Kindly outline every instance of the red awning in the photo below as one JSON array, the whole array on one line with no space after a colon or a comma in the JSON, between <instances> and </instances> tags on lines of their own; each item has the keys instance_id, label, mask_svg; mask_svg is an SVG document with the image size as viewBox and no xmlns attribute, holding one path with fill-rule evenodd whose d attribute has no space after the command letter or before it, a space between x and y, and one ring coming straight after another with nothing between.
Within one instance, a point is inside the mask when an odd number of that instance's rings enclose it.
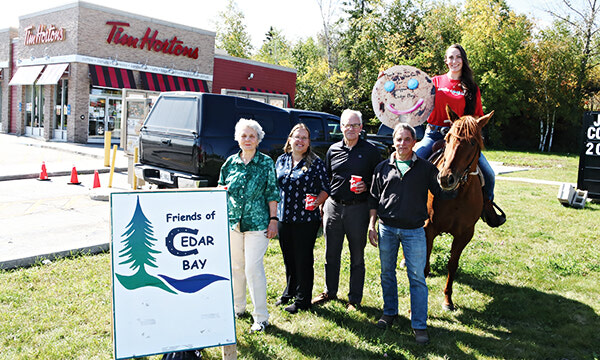
<instances>
[{"instance_id":1,"label":"red awning","mask_svg":"<svg viewBox=\"0 0 600 360\"><path fill-rule=\"evenodd\" d=\"M92 82L92 85L96 86L120 89L125 88L136 89L135 79L132 70L89 64L89 70Z\"/></svg>"},{"instance_id":2,"label":"red awning","mask_svg":"<svg viewBox=\"0 0 600 360\"><path fill-rule=\"evenodd\" d=\"M287 107L292 107L292 101L291 97L289 93L285 92L270 90L266 90L255 88L242 86L239 90L256 92L263 93L267 93L278 94L287 95L288 99L288 102Z\"/></svg>"},{"instance_id":3,"label":"red awning","mask_svg":"<svg viewBox=\"0 0 600 360\"><path fill-rule=\"evenodd\" d=\"M140 72L142 80L142 85L144 90L158 91L162 92L167 91L182 91L205 92L209 92L207 81L203 80L188 78L145 72Z\"/></svg>"}]
</instances>

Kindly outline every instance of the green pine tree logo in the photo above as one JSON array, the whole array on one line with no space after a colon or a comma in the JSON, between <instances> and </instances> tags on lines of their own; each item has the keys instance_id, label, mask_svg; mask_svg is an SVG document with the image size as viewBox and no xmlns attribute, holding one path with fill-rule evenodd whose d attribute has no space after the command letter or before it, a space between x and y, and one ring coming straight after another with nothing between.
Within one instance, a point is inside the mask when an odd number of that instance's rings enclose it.
<instances>
[{"instance_id":1,"label":"green pine tree logo","mask_svg":"<svg viewBox=\"0 0 600 360\"><path fill-rule=\"evenodd\" d=\"M148 286L159 288L171 293L177 293L172 290L160 279L147 273L146 266L157 268L155 263L156 259L153 255L161 252L153 249L157 240L154 238L153 227L151 223L142 211L138 196L135 210L133 215L127 226L125 231L122 235L123 239L124 248L119 251L119 258L124 259L118 265L129 264L129 268L136 272L132 275L128 276L115 273L118 280L126 289L131 290Z\"/></svg>"}]
</instances>

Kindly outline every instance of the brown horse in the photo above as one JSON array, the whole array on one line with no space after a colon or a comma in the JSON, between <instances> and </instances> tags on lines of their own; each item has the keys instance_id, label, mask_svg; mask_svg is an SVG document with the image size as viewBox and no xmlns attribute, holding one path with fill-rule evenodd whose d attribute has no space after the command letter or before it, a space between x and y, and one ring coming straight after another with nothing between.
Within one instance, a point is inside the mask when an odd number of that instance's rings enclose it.
<instances>
[{"instance_id":1,"label":"brown horse","mask_svg":"<svg viewBox=\"0 0 600 360\"><path fill-rule=\"evenodd\" d=\"M427 262L424 275L429 275L430 267L429 258L431 254L434 238L441 233L450 233L453 237L450 258L447 265L448 275L444 292L445 296L443 308L447 310L454 310L454 305L452 299L452 286L462 251L470 241L474 233L474 227L482 213L483 203L482 186L478 173L477 164L483 145L481 131L493 114L493 112L478 119L471 116L464 116L460 118L447 105L446 110L452 125L446 137L446 145L442 156L437 160L436 165L439 170L438 181L444 191L456 191L458 195L453 199L448 200L436 199L429 193L428 206L429 218L426 222L425 227L427 242Z\"/></svg>"}]
</instances>

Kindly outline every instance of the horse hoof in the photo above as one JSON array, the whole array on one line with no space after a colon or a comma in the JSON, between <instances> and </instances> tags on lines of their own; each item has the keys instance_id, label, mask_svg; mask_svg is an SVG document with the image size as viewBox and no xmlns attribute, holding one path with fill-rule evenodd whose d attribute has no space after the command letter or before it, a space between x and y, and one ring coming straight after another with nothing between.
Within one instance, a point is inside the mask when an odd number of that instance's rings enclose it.
<instances>
[{"instance_id":1,"label":"horse hoof","mask_svg":"<svg viewBox=\"0 0 600 360\"><path fill-rule=\"evenodd\" d=\"M446 311L454 311L455 309L453 305L451 304L443 304L442 307L443 310Z\"/></svg>"}]
</instances>

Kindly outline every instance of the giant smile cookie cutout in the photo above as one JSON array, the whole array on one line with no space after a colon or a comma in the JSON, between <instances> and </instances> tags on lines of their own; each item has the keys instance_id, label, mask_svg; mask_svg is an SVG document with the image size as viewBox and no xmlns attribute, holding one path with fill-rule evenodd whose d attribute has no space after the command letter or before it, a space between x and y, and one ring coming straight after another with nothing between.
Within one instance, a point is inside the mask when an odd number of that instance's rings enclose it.
<instances>
[{"instance_id":1,"label":"giant smile cookie cutout","mask_svg":"<svg viewBox=\"0 0 600 360\"><path fill-rule=\"evenodd\" d=\"M435 88L430 77L424 72L417 68L406 65L396 65L380 73L379 77L373 88L372 95L372 104L376 115L382 123L393 129L397 123L402 122L415 126L419 125L425 122L432 111L434 106L435 94Z\"/></svg>"}]
</instances>

